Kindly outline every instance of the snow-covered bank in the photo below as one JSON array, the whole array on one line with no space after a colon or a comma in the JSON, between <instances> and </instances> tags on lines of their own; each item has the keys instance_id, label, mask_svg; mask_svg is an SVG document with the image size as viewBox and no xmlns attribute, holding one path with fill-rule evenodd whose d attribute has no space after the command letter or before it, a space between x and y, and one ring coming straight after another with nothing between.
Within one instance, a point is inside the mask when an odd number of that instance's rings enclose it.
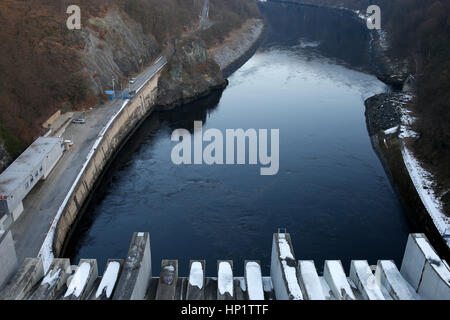
<instances>
[{"instance_id":1,"label":"snow-covered bank","mask_svg":"<svg viewBox=\"0 0 450 320\"><path fill-rule=\"evenodd\" d=\"M434 182L432 174L423 168L419 162L414 156L412 152L403 144L402 147L402 153L404 161L413 182L424 205L434 222L439 232L443 235L449 235L450 231L450 219L443 213L443 205L436 195L432 187ZM450 239L446 238L447 244L450 248Z\"/></svg>"},{"instance_id":2,"label":"snow-covered bank","mask_svg":"<svg viewBox=\"0 0 450 320\"><path fill-rule=\"evenodd\" d=\"M438 196L433 189L434 181L433 175L423 167L410 149L406 145L406 139L414 139L418 134L412 130L411 126L417 118L411 116L411 111L404 105L400 105L399 108L402 115L401 118L401 124L398 138L401 140L401 149L404 162L413 183L423 204L433 221L440 234L444 237L447 235L446 242L450 248L450 238L448 238L450 231L450 219L444 214L443 205Z\"/></svg>"},{"instance_id":3,"label":"snow-covered bank","mask_svg":"<svg viewBox=\"0 0 450 320\"><path fill-rule=\"evenodd\" d=\"M444 239L448 248L450 248L450 240L448 236L450 232L450 219L444 214L443 204L440 200L440 196L434 191L435 180L432 174L426 170L408 146L410 142L419 137L418 133L413 130L412 126L417 119L409 108L414 98L413 93L407 92L396 92L392 93L385 93L377 95L366 100L366 115L369 133L371 137L376 137L375 141L379 141L384 147L382 152L381 160L389 169L388 171L397 170L396 179L406 180L410 178L410 187L406 187L405 181L393 181L397 185L402 185L403 190L400 192L406 202L417 210L416 216L421 211L430 217L430 225L434 225L433 229L437 230L436 237L438 236ZM389 141L393 137L399 141L398 147L391 148L393 144ZM403 175L399 173L399 161L405 163L402 166L405 170ZM412 192L416 193L415 198L407 194ZM373 148L379 149L376 142ZM385 163L387 157L391 160ZM422 205L425 210L418 208ZM393 154L398 152L398 156Z\"/></svg>"}]
</instances>

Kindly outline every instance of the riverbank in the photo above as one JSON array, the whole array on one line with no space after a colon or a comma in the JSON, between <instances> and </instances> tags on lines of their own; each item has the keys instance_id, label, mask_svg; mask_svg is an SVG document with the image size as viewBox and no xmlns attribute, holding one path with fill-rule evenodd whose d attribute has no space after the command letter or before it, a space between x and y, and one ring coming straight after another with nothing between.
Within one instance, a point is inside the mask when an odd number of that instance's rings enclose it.
<instances>
[{"instance_id":1,"label":"riverbank","mask_svg":"<svg viewBox=\"0 0 450 320\"><path fill-rule=\"evenodd\" d=\"M390 57L386 53L389 47L388 35L382 30L373 30L372 35L372 52L375 74L382 81L390 86L395 91L372 97L365 101L367 125L372 144L390 178L392 184L400 196L405 206L418 223L424 228L436 248L448 262L450 258L450 239L448 235L450 228L450 219L444 214L443 205L433 189L434 185L433 175L426 170L414 154L409 146L417 136L411 127L417 118L411 116L414 96L414 84L408 83L408 74L407 61ZM364 22L368 17L355 10L356 15Z\"/></svg>"},{"instance_id":2,"label":"riverbank","mask_svg":"<svg viewBox=\"0 0 450 320\"><path fill-rule=\"evenodd\" d=\"M249 19L239 28L230 33L226 39L218 46L208 48L203 40L195 36L187 36L175 41L174 48L169 57L169 63L160 80L156 110L161 111L171 110L178 106L184 105L206 96L214 91L224 89L228 84L227 77L241 66L255 53L262 41L264 30L264 21L260 19Z\"/></svg>"},{"instance_id":3,"label":"riverbank","mask_svg":"<svg viewBox=\"0 0 450 320\"><path fill-rule=\"evenodd\" d=\"M444 259L450 261L450 246L449 239L444 236L449 231L449 219L444 213L442 205L433 190L433 177L428 171L424 169L420 162L414 155L409 146L417 136L411 127L415 120L410 109L413 98L413 94L405 92L396 92L377 95L365 100L367 125L372 144L384 167L394 188L399 195L408 211L414 219L414 229L424 229L433 245Z\"/></svg>"},{"instance_id":4,"label":"riverbank","mask_svg":"<svg viewBox=\"0 0 450 320\"><path fill-rule=\"evenodd\" d=\"M262 42L265 29L264 21L260 19L250 19L241 28L231 33L220 46L213 47L208 49L209 54L212 55L214 59L222 71L224 77L228 77L230 75L247 61L255 52L261 43Z\"/></svg>"},{"instance_id":5,"label":"riverbank","mask_svg":"<svg viewBox=\"0 0 450 320\"><path fill-rule=\"evenodd\" d=\"M416 118L410 116L412 103L414 96L414 83L410 83L407 58L402 59L389 55L389 35L383 30L371 30L370 35L370 64L367 71L373 74L381 81L390 86L391 92L371 97L365 101L366 109L366 123L373 147L379 158L393 186L405 206L415 220L416 228L424 228L434 246L448 262L450 258L450 239L448 235L450 228L450 219L445 214L442 204L433 188L434 183L432 174L426 170L414 154L409 146L416 137L416 133L410 128ZM331 9L348 13L365 25L368 15L360 11L346 8L338 8L332 7Z\"/></svg>"}]
</instances>

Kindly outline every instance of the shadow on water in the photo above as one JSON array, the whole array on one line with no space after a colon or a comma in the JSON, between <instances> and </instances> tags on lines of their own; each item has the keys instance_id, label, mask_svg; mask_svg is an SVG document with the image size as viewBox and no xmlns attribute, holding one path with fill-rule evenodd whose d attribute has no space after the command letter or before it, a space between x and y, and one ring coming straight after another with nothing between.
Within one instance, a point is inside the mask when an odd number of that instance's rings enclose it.
<instances>
[{"instance_id":1,"label":"shadow on water","mask_svg":"<svg viewBox=\"0 0 450 320\"><path fill-rule=\"evenodd\" d=\"M298 45L299 39L306 39L310 40L302 45L307 46L316 46L322 55L335 59L341 60L349 65L353 68L365 68L369 67L370 58L369 57L370 35L367 31L367 27L347 12L339 11L334 9L322 8L298 5L273 3L267 2L260 6L267 20L269 31L269 36L264 47L271 47L275 45L288 47Z\"/></svg>"},{"instance_id":2,"label":"shadow on water","mask_svg":"<svg viewBox=\"0 0 450 320\"><path fill-rule=\"evenodd\" d=\"M153 112L142 124L123 148L119 152L107 170L102 181L97 188L76 227L63 255L68 257L73 261L80 249L89 239L88 234L93 224L102 212L96 209L111 192L114 188L115 184L120 182L117 172L123 171L132 164L133 160L139 153L143 147L151 149L160 137L156 134L161 128L161 126L166 125L170 128L170 132L178 128L183 128L193 132L193 122L202 120L205 124L210 114L212 114L217 107L223 92L222 90L218 90L199 100L176 108L169 111L163 111ZM99 265L100 270L104 267Z\"/></svg>"}]
</instances>

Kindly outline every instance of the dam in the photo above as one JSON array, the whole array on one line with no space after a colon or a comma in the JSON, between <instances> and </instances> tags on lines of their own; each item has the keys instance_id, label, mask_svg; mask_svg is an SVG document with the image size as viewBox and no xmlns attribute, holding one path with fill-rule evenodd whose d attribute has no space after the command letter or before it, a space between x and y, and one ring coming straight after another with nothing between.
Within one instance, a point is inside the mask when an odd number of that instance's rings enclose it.
<instances>
[{"instance_id":1,"label":"dam","mask_svg":"<svg viewBox=\"0 0 450 320\"><path fill-rule=\"evenodd\" d=\"M78 266L70 266L70 259L54 259L49 268L45 269L41 258L28 258L0 293L0 299L5 300L177 300L387 300L446 300L450 299L450 269L447 263L439 258L424 234L410 234L400 268L391 260L378 260L377 266L370 266L366 260L352 260L350 270L345 270L340 260L325 260L323 272L320 276L316 269L315 260L297 260L289 232L280 230L273 234L271 255L270 274L262 274L259 260L245 260L244 270L236 270L232 260L220 260L216 262L201 260L191 260L189 264L189 273L187 277L180 276L178 260L163 259L158 270L152 271L150 237L149 232L137 232L133 235L127 256L122 259L108 259L104 274L99 277L97 259L81 259ZM213 263L217 271L216 277L205 277L205 263Z\"/></svg>"},{"instance_id":2,"label":"dam","mask_svg":"<svg viewBox=\"0 0 450 320\"><path fill-rule=\"evenodd\" d=\"M449 266L432 247L424 234L414 232L421 229L410 225L398 200L371 149L363 121L362 102L368 95L389 90L374 77L352 69L345 63L330 58L320 45L327 40L297 38L275 43L269 41L247 64L231 77L230 89L168 113L154 113L152 108L156 95L158 73L132 104L123 106L100 134L73 187L63 203L37 258L26 258L18 272L8 278L0 271L6 282L0 293L0 299L9 300L345 300L396 300L449 299ZM204 171L174 168L168 159L170 149L167 137L175 128L191 129L196 120L204 120L206 128L229 128L230 123L239 127L268 127L269 119L282 128L284 140L280 174L269 181L258 179L253 170L238 168L233 172L223 168L200 167ZM272 236L271 251L264 244L276 225L289 225L293 233L280 230ZM135 133L106 172L113 150L119 149L132 132ZM11 241L9 234L0 234L2 242L1 253ZM80 210L85 211L84 218L74 231L73 226ZM145 115L151 112L151 116L136 131ZM97 183L101 183L98 194L91 194ZM131 244L123 240L133 234ZM148 232L130 232L138 229L152 230Z\"/></svg>"}]
</instances>

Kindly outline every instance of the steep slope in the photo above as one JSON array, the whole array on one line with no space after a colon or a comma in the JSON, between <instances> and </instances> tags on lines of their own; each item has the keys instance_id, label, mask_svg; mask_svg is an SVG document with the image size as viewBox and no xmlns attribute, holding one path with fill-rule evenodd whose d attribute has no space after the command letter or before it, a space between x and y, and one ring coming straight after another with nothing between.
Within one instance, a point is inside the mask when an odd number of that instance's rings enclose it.
<instances>
[{"instance_id":1,"label":"steep slope","mask_svg":"<svg viewBox=\"0 0 450 320\"><path fill-rule=\"evenodd\" d=\"M163 52L171 56L175 47L182 49L174 39L182 39L196 29L204 5L204 0L99 0L94 2L86 0L79 1L82 17L82 30L67 30L66 20L69 16L66 12L68 4L63 1L41 0L22 1L18 0L3 0L0 4L0 14L3 24L0 34L0 111L0 124L2 133L0 137L0 154L6 154L0 163L8 163L38 136L45 132L41 125L57 110L68 111L88 108L104 101L103 91L112 87L114 77L116 88L125 87L129 76L137 72ZM232 28L239 28L248 17L247 7L257 8L255 0L211 0L212 20L210 25L217 25L213 35L207 39L220 41ZM186 66L184 74L190 76L191 86L200 86L186 93L195 95L210 85L223 84L220 70L209 57L204 61L200 54L195 66ZM171 77L165 83L167 89L181 91L174 85L184 85L184 79ZM234 25L223 28L216 10L221 10L224 16L232 16ZM198 34L192 44L199 48L208 46L201 39L202 34ZM174 54L175 62L184 60L182 56ZM218 20L215 24L214 15Z\"/></svg>"}]
</instances>

